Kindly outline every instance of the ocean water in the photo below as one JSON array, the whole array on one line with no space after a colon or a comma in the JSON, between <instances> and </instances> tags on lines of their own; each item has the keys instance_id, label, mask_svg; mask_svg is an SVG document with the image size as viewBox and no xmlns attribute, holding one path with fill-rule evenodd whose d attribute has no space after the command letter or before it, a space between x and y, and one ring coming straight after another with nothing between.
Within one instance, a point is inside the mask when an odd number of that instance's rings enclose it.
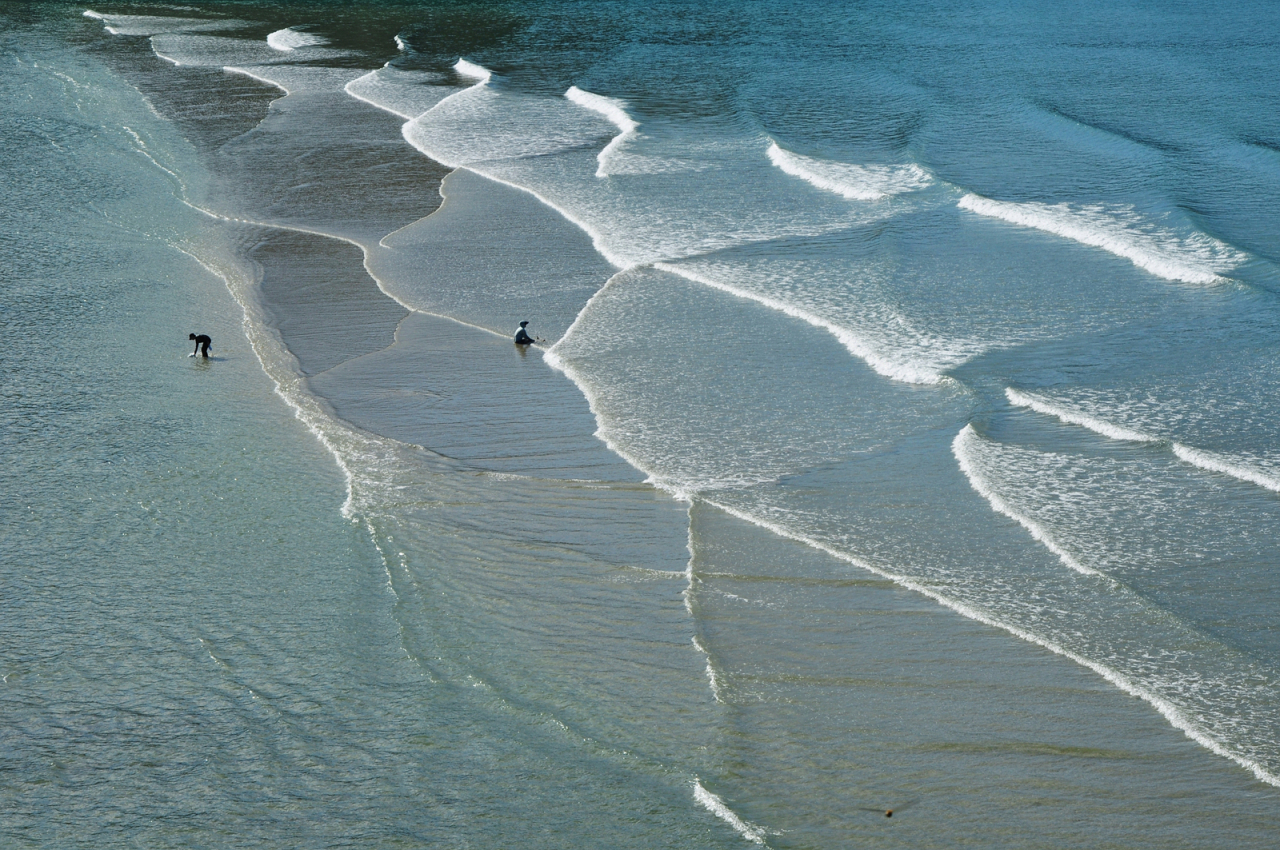
<instances>
[{"instance_id":1,"label":"ocean water","mask_svg":"<svg viewBox=\"0 0 1280 850\"><path fill-rule=\"evenodd\" d=\"M1280 121L1275 7L1096 3L643 4L620 2L37 4L0 5L3 248L4 537L0 557L0 829L5 846L74 847L1204 847L1269 846L1280 827L1280 406ZM187 358L191 331L213 335L214 358ZM523 319L544 343L521 351L509 339Z\"/></svg>"}]
</instances>

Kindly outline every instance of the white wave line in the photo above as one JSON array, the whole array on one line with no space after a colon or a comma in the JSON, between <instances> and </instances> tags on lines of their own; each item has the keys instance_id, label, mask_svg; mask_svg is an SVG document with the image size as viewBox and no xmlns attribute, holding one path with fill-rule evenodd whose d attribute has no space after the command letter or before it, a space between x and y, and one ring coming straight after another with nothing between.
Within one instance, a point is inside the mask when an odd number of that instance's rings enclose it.
<instances>
[{"instance_id":1,"label":"white wave line","mask_svg":"<svg viewBox=\"0 0 1280 850\"><path fill-rule=\"evenodd\" d=\"M913 579L878 568L849 554L727 505L699 496L705 503L783 538L795 541L911 590L971 620L1000 630L1066 658L1094 672L1123 692L1147 702L1175 728L1204 748L1243 767L1264 783L1280 788L1280 777L1269 772L1257 762L1232 751L1195 725L1178 707L1115 670L1071 651L1057 643L990 616L969 605L950 598ZM180 247L174 246L224 281L242 307L246 334L264 371L273 381L276 393L334 457L346 481L348 493L340 512L346 518L355 518L355 478L342 453L317 423L326 416L320 410L310 411L286 390L281 380L268 370L257 331L251 320L248 305L241 299L227 276L212 268L197 256ZM580 376L550 349L543 356L548 363L566 374L582 391L598 423L596 435L612 451L635 468L649 476L649 482L683 501L691 501L692 495L661 484L635 459L601 435L602 421L593 396ZM364 249L363 245L344 237L300 228L260 223L219 215L181 199L184 204L214 219L286 229L339 239ZM491 330L439 315L463 325L499 335ZM581 320L581 311L574 324Z\"/></svg>"},{"instance_id":2,"label":"white wave line","mask_svg":"<svg viewBox=\"0 0 1280 850\"><path fill-rule=\"evenodd\" d=\"M381 69L377 69L348 82L344 86L343 90L348 96L407 121L412 121L416 116L400 112L384 104L378 103L354 91L352 87L370 78L375 77ZM388 67L389 63L383 67Z\"/></svg>"},{"instance_id":3,"label":"white wave line","mask_svg":"<svg viewBox=\"0 0 1280 850\"><path fill-rule=\"evenodd\" d=\"M481 66L461 58L460 57L453 67L458 74L467 77L479 80L481 84L489 82L492 76L492 72Z\"/></svg>"},{"instance_id":4,"label":"white wave line","mask_svg":"<svg viewBox=\"0 0 1280 850\"><path fill-rule=\"evenodd\" d=\"M702 654L705 659L705 671L713 698L716 703L724 704L718 673L713 663L710 652L696 635L692 639L692 643L697 651Z\"/></svg>"},{"instance_id":5,"label":"white wave line","mask_svg":"<svg viewBox=\"0 0 1280 850\"><path fill-rule=\"evenodd\" d=\"M282 84L277 81L267 78L252 72L242 67L234 66L224 66L222 70L227 73L243 75L263 83L274 87L284 92L286 96L293 93Z\"/></svg>"},{"instance_id":6,"label":"white wave line","mask_svg":"<svg viewBox=\"0 0 1280 850\"><path fill-rule=\"evenodd\" d=\"M928 173L915 164L900 167L862 166L817 160L785 150L772 140L766 154L771 163L785 173L802 180L819 189L839 195L847 200L873 201L923 188L931 182Z\"/></svg>"},{"instance_id":7,"label":"white wave line","mask_svg":"<svg viewBox=\"0 0 1280 850\"><path fill-rule=\"evenodd\" d=\"M701 501L740 519L769 531L780 537L798 542L920 594L971 620L1003 631L1072 661L1092 671L1123 692L1148 703L1175 728L1204 748L1245 768L1260 781L1280 788L1280 777L1268 771L1257 762L1233 751L1195 724L1176 706L1163 697L1138 684L1117 670L1072 651L1053 641L991 616L966 603L951 598L913 579L878 568L854 556L738 509L699 497Z\"/></svg>"},{"instance_id":8,"label":"white wave line","mask_svg":"<svg viewBox=\"0 0 1280 850\"><path fill-rule=\"evenodd\" d=\"M1225 459L1219 454L1198 449L1173 441L1171 448L1174 454L1183 461L1204 470L1221 473L1258 486L1273 492L1280 492L1280 479L1257 470Z\"/></svg>"},{"instance_id":9,"label":"white wave line","mask_svg":"<svg viewBox=\"0 0 1280 850\"><path fill-rule=\"evenodd\" d=\"M1057 544L1042 526L1017 511L999 496L978 470L968 455L967 449L970 442L979 439L971 425L966 425L952 442L952 450L962 471L975 491L984 497L996 512L1012 519L1025 528L1033 537L1053 553L1067 566L1083 575L1100 576L1104 574L1081 563Z\"/></svg>"},{"instance_id":10,"label":"white wave line","mask_svg":"<svg viewBox=\"0 0 1280 850\"><path fill-rule=\"evenodd\" d=\"M876 372L882 376L907 383L927 385L939 384L947 379L944 375L936 371L894 362L876 352L867 341L831 321L808 311L774 298L729 285L670 263L659 262L653 264L653 268L672 273L691 281L741 298L748 299L829 332L852 354L865 362Z\"/></svg>"},{"instance_id":11,"label":"white wave line","mask_svg":"<svg viewBox=\"0 0 1280 850\"><path fill-rule=\"evenodd\" d=\"M317 46L327 44L327 39L290 27L270 33L266 40L268 45L275 50L283 52L292 52L301 47Z\"/></svg>"},{"instance_id":12,"label":"white wave line","mask_svg":"<svg viewBox=\"0 0 1280 850\"><path fill-rule=\"evenodd\" d=\"M1019 391L1012 388L1006 388L1005 393L1009 401L1016 406L1025 407L1043 414L1053 416L1064 422L1080 426L1112 439L1144 443L1162 442L1161 438L1112 424L1105 421L1053 403L1041 397Z\"/></svg>"},{"instance_id":13,"label":"white wave line","mask_svg":"<svg viewBox=\"0 0 1280 850\"><path fill-rule=\"evenodd\" d=\"M1006 387L1006 395L1011 403L1053 416L1066 423L1078 425L1112 439L1144 443L1165 443L1166 439L1122 427L1050 402L1042 398ZM1200 449L1173 441L1167 441L1173 454L1181 460L1203 470L1224 474L1242 481L1253 484L1273 492L1280 492L1280 478L1226 458L1221 454Z\"/></svg>"},{"instance_id":14,"label":"white wave line","mask_svg":"<svg viewBox=\"0 0 1280 850\"><path fill-rule=\"evenodd\" d=\"M564 94L566 98L582 107L602 115L617 127L621 131L597 155L598 166L596 176L602 178L609 176L607 162L618 148L627 141L635 137L639 124L624 111L627 103L582 90L572 85Z\"/></svg>"},{"instance_id":15,"label":"white wave line","mask_svg":"<svg viewBox=\"0 0 1280 850\"><path fill-rule=\"evenodd\" d=\"M150 39L149 40L152 52L159 58L170 63L176 67L181 67L185 64L178 60L167 55L159 50L156 46L154 40ZM111 31L111 27L107 27L107 31Z\"/></svg>"},{"instance_id":16,"label":"white wave line","mask_svg":"<svg viewBox=\"0 0 1280 850\"><path fill-rule=\"evenodd\" d=\"M767 846L765 840L767 833L764 829L743 820L725 804L722 798L706 789L696 776L693 783L693 791L695 799L705 808L716 816L730 825L742 836L753 843L763 846Z\"/></svg>"},{"instance_id":17,"label":"white wave line","mask_svg":"<svg viewBox=\"0 0 1280 850\"><path fill-rule=\"evenodd\" d=\"M974 194L967 194L960 199L957 206L978 214L1003 220L1016 225L1033 228L1112 253L1155 275L1169 280L1201 284L1217 284L1225 280L1216 272L1229 270L1246 259L1243 254L1200 232L1181 240L1169 234L1155 234L1142 230L1125 231L1123 222L1104 219L1101 208L1074 209L1066 204L1054 205L997 201ZM1170 251L1197 254L1201 256L1172 256ZM1126 208L1119 212L1132 216L1132 210Z\"/></svg>"}]
</instances>

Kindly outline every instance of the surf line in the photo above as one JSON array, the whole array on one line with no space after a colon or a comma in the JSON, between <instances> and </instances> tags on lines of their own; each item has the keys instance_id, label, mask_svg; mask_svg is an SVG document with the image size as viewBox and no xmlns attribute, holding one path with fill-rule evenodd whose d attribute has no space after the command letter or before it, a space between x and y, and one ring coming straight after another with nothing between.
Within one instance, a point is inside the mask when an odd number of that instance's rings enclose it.
<instances>
[{"instance_id":1,"label":"surf line","mask_svg":"<svg viewBox=\"0 0 1280 850\"><path fill-rule=\"evenodd\" d=\"M957 207L983 216L1000 219L1015 225L1035 229L1111 253L1156 276L1173 281L1197 284L1221 284L1227 280L1218 273L1231 270L1247 259L1241 252L1203 233L1197 232L1181 240L1175 234L1153 231L1150 223L1139 221L1131 208L1112 209L1110 219L1102 207L1073 208L1066 204L1015 203L995 200L971 193L958 200ZM1129 220L1119 220L1117 213Z\"/></svg>"},{"instance_id":2,"label":"surf line","mask_svg":"<svg viewBox=\"0 0 1280 850\"><path fill-rule=\"evenodd\" d=\"M398 552L394 560L383 545L367 512L356 505L357 491L367 480L355 472L348 451L362 449L374 456L386 454L386 449L405 445L391 438L365 435L325 412L318 402L304 390L302 378L281 376L271 365L272 360L282 363L283 357L269 357L269 349L285 347L274 337L258 303L247 294L248 286L235 286L230 275L213 267L195 254L175 246L223 281L242 310L244 329L261 367L275 387L275 392L331 454L346 478L348 494L342 509L343 516L354 521L361 520L378 553L385 575L385 590L394 600L403 601L403 591L396 586L396 573L408 574L404 553ZM695 801L752 843L765 847L767 830L744 820L729 808L719 796L707 790L696 775L692 779L692 790ZM411 651L405 638L406 627L397 615L401 650L432 683L445 681L445 675ZM576 745L593 743L591 738L552 715L550 721ZM695 635L693 644L707 655L707 669L717 701L721 703L714 669L708 655ZM520 710L529 708L477 680L502 703ZM218 220L236 221L228 217L202 211ZM348 441L355 445L344 447L338 443ZM688 572L692 581L692 556ZM391 569L394 562L399 570Z\"/></svg>"},{"instance_id":3,"label":"surf line","mask_svg":"<svg viewBox=\"0 0 1280 850\"><path fill-rule=\"evenodd\" d=\"M838 195L847 200L874 201L923 189L933 181L930 175L917 164L899 166L864 166L835 162L826 162L785 150L772 138L765 154L770 162L784 173L804 181L821 190Z\"/></svg>"},{"instance_id":4,"label":"surf line","mask_svg":"<svg viewBox=\"0 0 1280 850\"><path fill-rule=\"evenodd\" d=\"M347 95L363 103L407 121L411 121L433 108L438 102L422 112L415 114L409 114L400 111L384 103L380 103L360 93L358 88L376 79L379 73L393 67L389 61L381 68L371 71L348 82L344 85L343 90ZM441 103L445 99L453 95L449 95L441 99Z\"/></svg>"},{"instance_id":5,"label":"surf line","mask_svg":"<svg viewBox=\"0 0 1280 850\"><path fill-rule=\"evenodd\" d=\"M722 798L705 788L698 777L694 777L693 783L693 793L696 800L705 808L717 817L729 824L738 833L751 842L761 846L767 846L766 839L767 831L756 825L745 821L728 807Z\"/></svg>"},{"instance_id":6,"label":"surf line","mask_svg":"<svg viewBox=\"0 0 1280 850\"><path fill-rule=\"evenodd\" d=\"M359 497L360 491L376 489L375 481L357 476L347 456L346 451L365 456L368 466L377 466L376 458L399 449L418 448L384 436L367 434L326 412L319 401L302 388L304 381L300 375L287 376L276 371L269 363L277 361L285 364L292 355L282 343L271 334L269 322L255 299L247 293L249 285L237 286L229 274L216 268L196 254L178 245L172 247L190 257L223 282L241 308L243 316L242 326L261 367L273 383L275 392L334 458L345 479L347 497L340 509L341 516L352 521L367 512ZM307 234L344 242L361 250L363 266L372 283L384 295L408 311L443 319L502 338L507 335L450 316L422 310L405 303L386 290L383 283L369 268L370 248L353 238L312 228L246 219L217 213L191 202L182 191L177 197L180 202L191 209L216 221ZM346 450L338 445L339 440L350 444Z\"/></svg>"},{"instance_id":7,"label":"surf line","mask_svg":"<svg viewBox=\"0 0 1280 850\"><path fill-rule=\"evenodd\" d=\"M1199 727L1178 707L1160 695L1140 685L1119 671L1077 653L1056 642L994 617L968 604L951 598L914 579L875 566L857 557L742 510L699 496L699 500L741 520L771 532L780 537L800 543L865 571L884 578L934 601L962 616L992 628L998 629L1026 642L1034 644L1090 670L1123 692L1148 703L1176 729L1193 741L1216 755L1229 760L1246 769L1258 780L1280 788L1280 776L1270 772L1256 761L1234 751Z\"/></svg>"},{"instance_id":8,"label":"surf line","mask_svg":"<svg viewBox=\"0 0 1280 850\"><path fill-rule=\"evenodd\" d=\"M971 444L980 439L971 425L966 425L952 442L952 451L960 467L973 489L985 498L996 512L1012 519L1027 530L1033 538L1043 545L1067 566L1082 574L1092 576L1103 576L1104 574L1081 563L1055 542L1045 529L1033 520L1018 512L999 495L977 468L970 451Z\"/></svg>"},{"instance_id":9,"label":"surf line","mask_svg":"<svg viewBox=\"0 0 1280 850\"><path fill-rule=\"evenodd\" d=\"M740 298L747 299L831 333L852 354L865 362L875 371L885 377L911 384L936 385L952 380L937 370L893 362L880 354L865 340L832 322L813 313L785 302L722 283L663 261L633 263L612 253L603 243L603 236L585 222L533 189L488 173L480 168L453 161L414 139L412 128L451 101L487 85L492 77L491 71L460 58L454 67L458 73L479 80L476 84L446 97L420 115L402 125L402 135L409 144L425 156L453 169L470 171L486 179L530 195L584 232L591 240L593 247L602 258L621 271L650 266ZM605 115L623 131L609 145L620 140L639 126L621 109L618 101L572 87L565 96L576 103ZM377 104L370 104L393 114L400 114ZM368 101L347 90L348 94L363 101Z\"/></svg>"},{"instance_id":10,"label":"surf line","mask_svg":"<svg viewBox=\"0 0 1280 850\"><path fill-rule=\"evenodd\" d=\"M874 567L862 560L773 523L711 500L704 499L708 504L784 538L796 541L918 593L970 619L1040 646L1091 670L1124 692L1148 702L1172 725L1205 748L1246 768L1261 781L1280 788L1280 778L1268 772L1256 762L1235 753L1194 725L1177 707L1113 669L1071 651L1060 645L1011 624L1001 622L971 606L948 597L913 579ZM276 385L276 392L335 457L348 480L348 499L343 508L343 515L353 518L357 510L355 500L355 473L345 461L346 451L337 445L337 433L331 435L328 430L333 428L359 445L367 444L372 453L380 454L395 441L366 437L327 416L316 401L302 391L298 380L286 380L268 365L267 351L273 345L264 318L257 316L250 300L232 284L230 277L195 258L224 281L244 310L247 335L260 363ZM283 229L340 239L365 250L365 246L352 239L316 230L251 221L218 214L200 207L183 198L185 204L214 219L251 225ZM637 469L645 471L644 466L605 441L612 450ZM584 390L599 424L601 418L591 394ZM577 372L565 364L565 373L574 379ZM544 356L552 363L555 347ZM678 498L692 498L692 494L676 492ZM588 386L578 377L575 381L581 388Z\"/></svg>"},{"instance_id":11,"label":"surf line","mask_svg":"<svg viewBox=\"0 0 1280 850\"><path fill-rule=\"evenodd\" d=\"M1280 494L1280 479L1217 453L1195 448L1179 442L1122 427L1051 402L1041 397L1006 387L1005 395L1012 404L1054 417L1066 423L1080 426L1111 439L1166 446L1177 458L1200 469L1223 474Z\"/></svg>"},{"instance_id":12,"label":"surf line","mask_svg":"<svg viewBox=\"0 0 1280 850\"><path fill-rule=\"evenodd\" d=\"M694 598L695 588L702 583L694 572L695 546L693 535L693 504L691 499L687 510L688 521L687 548L690 554L686 569L686 586L681 596L687 613L697 629L698 618L694 606ZM694 647L705 659L705 671L713 698L716 703L724 704L720 686L719 676L712 659L711 652L695 631L691 641Z\"/></svg>"},{"instance_id":13,"label":"surf line","mask_svg":"<svg viewBox=\"0 0 1280 850\"><path fill-rule=\"evenodd\" d=\"M671 273L696 283L757 303L826 331L836 338L850 353L867 363L874 371L883 376L906 383L925 385L936 385L952 380L938 371L893 362L876 352L868 342L831 321L808 311L774 298L729 285L668 262L655 262L653 268Z\"/></svg>"},{"instance_id":14,"label":"surf line","mask_svg":"<svg viewBox=\"0 0 1280 850\"><path fill-rule=\"evenodd\" d=\"M576 86L572 86L564 93L564 97L584 108L602 115L621 131L597 155L598 166L596 176L602 178L609 176L607 163L614 151L636 136L639 125L626 111L626 102L581 90Z\"/></svg>"}]
</instances>

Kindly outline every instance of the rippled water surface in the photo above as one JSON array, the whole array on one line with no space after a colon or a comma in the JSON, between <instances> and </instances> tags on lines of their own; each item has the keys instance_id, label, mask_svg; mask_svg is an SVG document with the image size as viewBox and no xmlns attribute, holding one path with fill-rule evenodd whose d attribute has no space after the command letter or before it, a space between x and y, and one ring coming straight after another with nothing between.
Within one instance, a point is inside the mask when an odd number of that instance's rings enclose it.
<instances>
[{"instance_id":1,"label":"rippled water surface","mask_svg":"<svg viewBox=\"0 0 1280 850\"><path fill-rule=\"evenodd\" d=\"M1268 846L1280 823L1280 754L1277 381L1280 143L1274 8L1246 1L1209 9L1107 3L895 4L502 3L302 4L227 2L195 6L8 4L3 15L3 386L5 514L0 583L0 834L13 846L918 847ZM188 332L212 334L214 358L188 358ZM509 336L522 319L542 342L523 350Z\"/></svg>"}]
</instances>

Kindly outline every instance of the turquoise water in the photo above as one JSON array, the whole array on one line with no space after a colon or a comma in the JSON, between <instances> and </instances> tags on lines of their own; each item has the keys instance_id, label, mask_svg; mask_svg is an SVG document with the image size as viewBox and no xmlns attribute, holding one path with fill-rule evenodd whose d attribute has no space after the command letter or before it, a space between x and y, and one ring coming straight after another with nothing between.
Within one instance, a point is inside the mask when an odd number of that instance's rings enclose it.
<instances>
[{"instance_id":1,"label":"turquoise water","mask_svg":"<svg viewBox=\"0 0 1280 850\"><path fill-rule=\"evenodd\" d=\"M1272 10L1239 3L1230 13L1114 6L776 6L439 4L312 6L232 3L193 8L42 6L4 9L4 283L5 509L0 628L0 835L15 846L1170 846L1265 846L1277 827L1276 517L1274 183L1277 175ZM508 336L522 318L547 344L521 352ZM187 358L189 331L213 335L214 359Z\"/></svg>"}]
</instances>

